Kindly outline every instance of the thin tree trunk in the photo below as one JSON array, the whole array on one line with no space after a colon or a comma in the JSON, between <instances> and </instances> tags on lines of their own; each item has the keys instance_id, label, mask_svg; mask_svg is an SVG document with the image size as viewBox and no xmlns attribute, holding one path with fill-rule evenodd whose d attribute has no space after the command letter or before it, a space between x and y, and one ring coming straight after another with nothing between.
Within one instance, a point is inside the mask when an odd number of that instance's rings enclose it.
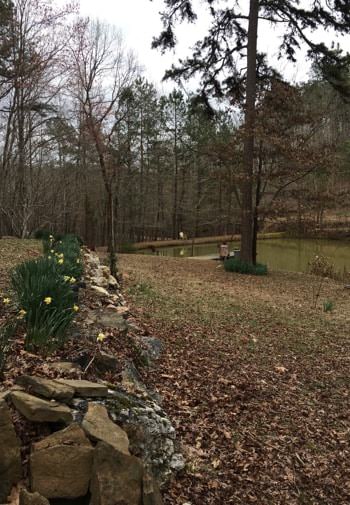
<instances>
[{"instance_id":1,"label":"thin tree trunk","mask_svg":"<svg viewBox=\"0 0 350 505\"><path fill-rule=\"evenodd\" d=\"M253 204L252 200L253 192L254 145L254 133L256 110L255 112L256 90L256 66L259 0L250 0L247 59L247 74L246 97L245 122L245 133L243 155L243 173L242 192L241 245L241 256L242 260L249 263L253 263Z\"/></svg>"}]
</instances>

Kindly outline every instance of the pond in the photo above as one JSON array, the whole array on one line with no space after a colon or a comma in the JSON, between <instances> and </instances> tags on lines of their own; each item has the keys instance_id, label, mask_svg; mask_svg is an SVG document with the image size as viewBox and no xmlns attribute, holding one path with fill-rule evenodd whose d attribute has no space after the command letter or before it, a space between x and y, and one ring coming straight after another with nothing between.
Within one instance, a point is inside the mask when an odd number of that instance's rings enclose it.
<instances>
[{"instance_id":1,"label":"pond","mask_svg":"<svg viewBox=\"0 0 350 505\"><path fill-rule=\"evenodd\" d=\"M337 271L350 270L350 241L336 240L294 239L270 239L258 241L258 261L262 263L266 263L271 270L297 271L298 272L306 271L309 261L316 255L324 255L333 263ZM193 256L197 259L208 259L218 257L218 245L214 243L210 244L200 244L194 246ZM164 247L157 250L157 255L179 257L188 257L192 256L192 246L177 246L175 247ZM230 251L239 248L239 242L230 242ZM147 254L151 254L150 250L139 251Z\"/></svg>"}]
</instances>

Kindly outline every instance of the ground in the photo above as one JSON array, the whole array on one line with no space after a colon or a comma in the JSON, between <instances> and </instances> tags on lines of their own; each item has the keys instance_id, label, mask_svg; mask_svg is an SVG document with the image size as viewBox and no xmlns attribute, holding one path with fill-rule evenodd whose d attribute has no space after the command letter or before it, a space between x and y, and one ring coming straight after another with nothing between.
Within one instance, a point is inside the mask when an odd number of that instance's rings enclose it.
<instances>
[{"instance_id":1,"label":"ground","mask_svg":"<svg viewBox=\"0 0 350 505\"><path fill-rule=\"evenodd\" d=\"M266 277L249 277L225 272L218 262L135 255L120 255L119 265L124 277L123 285L133 314L141 326L164 342L164 352L156 368L142 371L148 384L159 392L163 399L163 404L177 428L179 441L187 460L187 470L176 477L165 491L165 504L170 505L209 505L239 504L278 505L348 505L350 501L350 424L349 420L350 350L349 330L350 316L350 292L341 283L325 280L315 309L313 298L319 287L319 279L302 274L271 273ZM0 240L0 294L5 295L9 269L18 262L40 254L40 244L35 241ZM22 351L15 353L16 366L42 367L44 362L40 358L28 361ZM335 306L332 312L323 312L323 303L328 299ZM6 314L0 306L0 320ZM126 344L124 340L117 340L123 348Z\"/></svg>"},{"instance_id":2,"label":"ground","mask_svg":"<svg viewBox=\"0 0 350 505\"><path fill-rule=\"evenodd\" d=\"M124 276L125 289L134 314L150 333L165 341L165 351L159 365L146 379L163 397L164 406L177 426L179 439L188 461L187 470L172 482L165 495L166 504L250 504L268 505L287 504L344 505L350 502L350 457L349 387L350 341L349 337L350 309L350 293L341 283L325 280L315 309L313 299L320 280L304 274L271 273L266 277L253 277L227 273L214 261L128 255L121 258L119 263ZM333 302L333 312L323 312L323 303L326 299Z\"/></svg>"}]
</instances>

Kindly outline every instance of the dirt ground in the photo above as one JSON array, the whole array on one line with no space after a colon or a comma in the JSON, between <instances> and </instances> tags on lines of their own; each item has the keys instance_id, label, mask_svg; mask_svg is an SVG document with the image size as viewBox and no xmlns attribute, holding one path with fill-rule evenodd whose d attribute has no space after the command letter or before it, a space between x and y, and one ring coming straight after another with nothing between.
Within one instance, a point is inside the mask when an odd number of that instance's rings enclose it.
<instances>
[{"instance_id":1,"label":"dirt ground","mask_svg":"<svg viewBox=\"0 0 350 505\"><path fill-rule=\"evenodd\" d=\"M172 481L164 496L167 504L201 504L322 505L350 504L350 372L350 290L330 279L323 283L316 308L313 299L319 285L319 279L305 274L271 273L266 277L253 277L227 273L214 261L131 255L120 256L119 264L124 276L124 285L133 313L152 335L159 337L165 344L163 356L155 369L147 374L146 380L163 396L163 403L177 427L179 440L187 460L187 469ZM322 304L330 300L334 306L332 312L324 312Z\"/></svg>"}]
</instances>

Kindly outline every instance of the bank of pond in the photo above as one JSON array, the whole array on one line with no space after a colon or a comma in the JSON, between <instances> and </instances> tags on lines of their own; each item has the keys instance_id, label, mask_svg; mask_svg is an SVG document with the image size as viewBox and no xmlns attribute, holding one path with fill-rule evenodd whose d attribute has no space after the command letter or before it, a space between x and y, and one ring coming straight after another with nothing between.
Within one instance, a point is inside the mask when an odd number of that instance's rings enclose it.
<instances>
[{"instance_id":1,"label":"bank of pond","mask_svg":"<svg viewBox=\"0 0 350 505\"><path fill-rule=\"evenodd\" d=\"M331 261L338 272L350 271L350 240L299 239L282 238L276 239L258 240L258 261L267 265L269 269L276 270L302 272L307 271L309 262L317 255L322 255L327 257ZM156 248L154 247L138 251L144 254L152 254L161 256L180 257L186 258L191 257L198 259L213 259L218 257L218 243L203 243L199 244ZM229 246L230 252L239 249L239 242L235 241L230 241Z\"/></svg>"}]
</instances>

